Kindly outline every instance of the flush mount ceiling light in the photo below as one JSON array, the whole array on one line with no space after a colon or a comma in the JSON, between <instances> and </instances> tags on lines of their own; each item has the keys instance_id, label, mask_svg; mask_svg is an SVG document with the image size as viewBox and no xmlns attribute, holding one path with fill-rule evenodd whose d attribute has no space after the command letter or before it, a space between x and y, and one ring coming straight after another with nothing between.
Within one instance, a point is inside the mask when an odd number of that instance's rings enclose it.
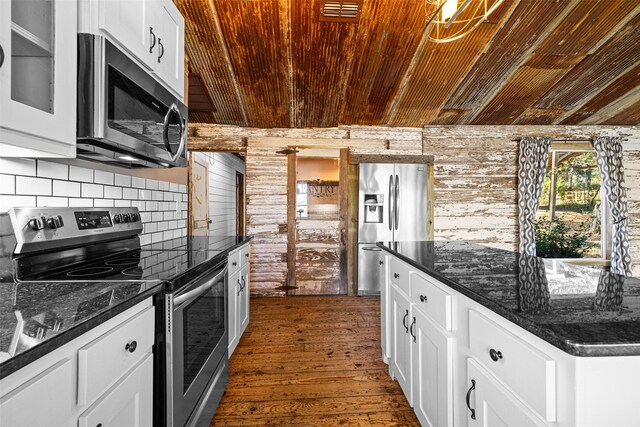
<instances>
[{"instance_id":1,"label":"flush mount ceiling light","mask_svg":"<svg viewBox=\"0 0 640 427\"><path fill-rule=\"evenodd\" d=\"M360 14L362 0L324 0L321 7L320 21L346 22L344 23L353 22L358 22Z\"/></svg>"},{"instance_id":2,"label":"flush mount ceiling light","mask_svg":"<svg viewBox=\"0 0 640 427\"><path fill-rule=\"evenodd\" d=\"M498 8L505 0L424 0L427 26L428 40L435 43L445 43L460 39L473 31L482 23L486 21L488 16Z\"/></svg>"}]
</instances>

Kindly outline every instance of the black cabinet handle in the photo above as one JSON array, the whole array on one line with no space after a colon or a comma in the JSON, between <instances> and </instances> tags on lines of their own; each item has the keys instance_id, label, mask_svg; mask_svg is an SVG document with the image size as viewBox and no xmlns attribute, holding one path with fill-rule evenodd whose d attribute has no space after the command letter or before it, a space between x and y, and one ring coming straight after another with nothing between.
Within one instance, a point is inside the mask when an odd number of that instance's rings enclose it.
<instances>
[{"instance_id":1,"label":"black cabinet handle","mask_svg":"<svg viewBox=\"0 0 640 427\"><path fill-rule=\"evenodd\" d=\"M0 68L3 65L5 56L4 51L1 45L0 46Z\"/></svg>"},{"instance_id":2,"label":"black cabinet handle","mask_svg":"<svg viewBox=\"0 0 640 427\"><path fill-rule=\"evenodd\" d=\"M492 348L489 351L490 356L493 361L496 362L504 357L501 352L502 351L498 351Z\"/></svg>"},{"instance_id":3,"label":"black cabinet handle","mask_svg":"<svg viewBox=\"0 0 640 427\"><path fill-rule=\"evenodd\" d=\"M237 266L237 262L232 262L233 267L234 266Z\"/></svg>"},{"instance_id":4,"label":"black cabinet handle","mask_svg":"<svg viewBox=\"0 0 640 427\"><path fill-rule=\"evenodd\" d=\"M150 45L149 53L152 53L152 51L156 44L157 39L155 33L154 35L153 29L154 28L150 27L150 35L152 38Z\"/></svg>"},{"instance_id":5,"label":"black cabinet handle","mask_svg":"<svg viewBox=\"0 0 640 427\"><path fill-rule=\"evenodd\" d=\"M135 351L137 347L137 342L134 340L125 345L125 350L129 351L131 353L135 352Z\"/></svg>"},{"instance_id":6,"label":"black cabinet handle","mask_svg":"<svg viewBox=\"0 0 640 427\"><path fill-rule=\"evenodd\" d=\"M383 261L379 261L379 265L383 265Z\"/></svg>"},{"instance_id":7,"label":"black cabinet handle","mask_svg":"<svg viewBox=\"0 0 640 427\"><path fill-rule=\"evenodd\" d=\"M158 44L161 50L157 60L159 64L161 62L161 58L162 58L165 52L165 50L163 45L161 42L161 38L158 38Z\"/></svg>"},{"instance_id":8,"label":"black cabinet handle","mask_svg":"<svg viewBox=\"0 0 640 427\"><path fill-rule=\"evenodd\" d=\"M427 302L427 297L424 295L420 295L420 301L423 302Z\"/></svg>"},{"instance_id":9,"label":"black cabinet handle","mask_svg":"<svg viewBox=\"0 0 640 427\"><path fill-rule=\"evenodd\" d=\"M409 310L406 310L406 312L403 318L403 322L402 320L403 326L404 326L407 333L409 332L409 329L406 323L406 320L409 314Z\"/></svg>"},{"instance_id":10,"label":"black cabinet handle","mask_svg":"<svg viewBox=\"0 0 640 427\"><path fill-rule=\"evenodd\" d=\"M394 273L394 278L396 278L396 279L400 277L401 276L397 273Z\"/></svg>"},{"instance_id":11,"label":"black cabinet handle","mask_svg":"<svg viewBox=\"0 0 640 427\"><path fill-rule=\"evenodd\" d=\"M245 256L246 257L248 258L249 257L249 253L246 253Z\"/></svg>"},{"instance_id":12,"label":"black cabinet handle","mask_svg":"<svg viewBox=\"0 0 640 427\"><path fill-rule=\"evenodd\" d=\"M471 381L471 386L468 390L466 394L466 404L468 408L471 413L470 417L474 420L476 419L475 413L475 409L472 409L470 405L470 395L473 390L475 390L476 381L473 378Z\"/></svg>"},{"instance_id":13,"label":"black cabinet handle","mask_svg":"<svg viewBox=\"0 0 640 427\"><path fill-rule=\"evenodd\" d=\"M100 423L95 426L97 427L102 427L102 424Z\"/></svg>"},{"instance_id":14,"label":"black cabinet handle","mask_svg":"<svg viewBox=\"0 0 640 427\"><path fill-rule=\"evenodd\" d=\"M410 333L413 339L414 344L415 343L417 338L415 334L413 333L413 329L416 323L416 317L413 317L413 321L410 327Z\"/></svg>"}]
</instances>

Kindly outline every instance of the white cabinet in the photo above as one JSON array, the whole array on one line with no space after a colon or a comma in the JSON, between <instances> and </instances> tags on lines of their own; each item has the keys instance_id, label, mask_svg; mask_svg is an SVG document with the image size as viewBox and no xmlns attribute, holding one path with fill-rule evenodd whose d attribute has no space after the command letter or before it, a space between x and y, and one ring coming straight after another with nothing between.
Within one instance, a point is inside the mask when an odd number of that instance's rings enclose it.
<instances>
[{"instance_id":1,"label":"white cabinet","mask_svg":"<svg viewBox=\"0 0 640 427\"><path fill-rule=\"evenodd\" d=\"M228 353L230 358L249 322L250 316L249 310L250 298L250 259L249 244L245 244L240 248L231 252L228 256L229 275L228 282L228 290L229 294L228 303L228 328L229 342Z\"/></svg>"},{"instance_id":2,"label":"white cabinet","mask_svg":"<svg viewBox=\"0 0 640 427\"><path fill-rule=\"evenodd\" d=\"M150 298L119 314L8 376L0 381L0 425L16 427L50 426L54 427L75 426L150 426L153 418L153 360L152 347L154 339L155 314L152 302Z\"/></svg>"},{"instance_id":3,"label":"white cabinet","mask_svg":"<svg viewBox=\"0 0 640 427\"><path fill-rule=\"evenodd\" d=\"M392 284L391 289L392 332L391 355L391 371L394 378L397 379L411 405L412 400L411 395L411 344L409 330L410 302L408 297L398 288Z\"/></svg>"},{"instance_id":4,"label":"white cabinet","mask_svg":"<svg viewBox=\"0 0 640 427\"><path fill-rule=\"evenodd\" d=\"M381 313L381 336L382 358L384 363L388 364L391 356L391 321L389 321L391 314L391 301L389 276L389 260L390 256L383 251L378 252L378 261L377 266L380 270L378 276L380 281L379 285L380 291Z\"/></svg>"},{"instance_id":5,"label":"white cabinet","mask_svg":"<svg viewBox=\"0 0 640 427\"><path fill-rule=\"evenodd\" d=\"M61 0L36 0L32 1L16 0L2 0L0 4L0 132L0 156L11 157L75 157L76 145L77 6L75 1Z\"/></svg>"},{"instance_id":6,"label":"white cabinet","mask_svg":"<svg viewBox=\"0 0 640 427\"><path fill-rule=\"evenodd\" d=\"M533 414L516 398L506 390L472 359L467 360L467 379L468 389L466 395L466 409L468 416L468 427L537 427L546 425Z\"/></svg>"},{"instance_id":7,"label":"white cabinet","mask_svg":"<svg viewBox=\"0 0 640 427\"><path fill-rule=\"evenodd\" d=\"M412 326L409 331L412 336L412 391L414 411L423 426L438 427L453 427L453 337L447 332L433 322L420 310L416 308L414 303L412 307Z\"/></svg>"},{"instance_id":8,"label":"white cabinet","mask_svg":"<svg viewBox=\"0 0 640 427\"><path fill-rule=\"evenodd\" d=\"M169 88L182 99L184 99L184 19L172 0L80 0L80 13L79 32L106 36L150 71Z\"/></svg>"},{"instance_id":9,"label":"white cabinet","mask_svg":"<svg viewBox=\"0 0 640 427\"><path fill-rule=\"evenodd\" d=\"M139 427L152 427L153 397L153 355L149 352L145 357L130 373L125 376L79 417L79 427L92 427L96 426L107 427L134 426Z\"/></svg>"}]
</instances>

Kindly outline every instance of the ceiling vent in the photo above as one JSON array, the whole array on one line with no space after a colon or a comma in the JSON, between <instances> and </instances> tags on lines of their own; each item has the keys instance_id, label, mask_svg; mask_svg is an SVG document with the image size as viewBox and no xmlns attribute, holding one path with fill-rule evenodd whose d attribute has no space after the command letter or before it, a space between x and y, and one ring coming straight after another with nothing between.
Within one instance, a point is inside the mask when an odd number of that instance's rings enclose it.
<instances>
[{"instance_id":1,"label":"ceiling vent","mask_svg":"<svg viewBox=\"0 0 640 427\"><path fill-rule=\"evenodd\" d=\"M352 22L358 22L360 15L362 0L324 0L321 12L320 21L324 21L343 22L347 23Z\"/></svg>"}]
</instances>

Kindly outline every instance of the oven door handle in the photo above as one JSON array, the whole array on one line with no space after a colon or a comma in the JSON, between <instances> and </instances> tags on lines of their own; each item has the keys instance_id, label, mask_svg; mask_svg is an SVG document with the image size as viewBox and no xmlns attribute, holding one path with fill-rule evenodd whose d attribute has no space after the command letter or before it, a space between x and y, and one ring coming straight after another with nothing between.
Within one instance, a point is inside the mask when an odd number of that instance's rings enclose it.
<instances>
[{"instance_id":1,"label":"oven door handle","mask_svg":"<svg viewBox=\"0 0 640 427\"><path fill-rule=\"evenodd\" d=\"M190 291L175 297L174 300L174 308L178 308L182 304L190 302L194 300L207 291L222 277L227 273L228 268L226 265L223 270L212 278L203 284Z\"/></svg>"},{"instance_id":2,"label":"oven door handle","mask_svg":"<svg viewBox=\"0 0 640 427\"><path fill-rule=\"evenodd\" d=\"M183 118L176 104L173 103L164 118L163 129L163 141L166 149L170 155L172 162L176 162L184 150L186 143L186 128L183 123ZM178 149L174 154L171 150L171 147L169 139L169 118L172 113L177 114L179 122L180 144Z\"/></svg>"}]
</instances>

